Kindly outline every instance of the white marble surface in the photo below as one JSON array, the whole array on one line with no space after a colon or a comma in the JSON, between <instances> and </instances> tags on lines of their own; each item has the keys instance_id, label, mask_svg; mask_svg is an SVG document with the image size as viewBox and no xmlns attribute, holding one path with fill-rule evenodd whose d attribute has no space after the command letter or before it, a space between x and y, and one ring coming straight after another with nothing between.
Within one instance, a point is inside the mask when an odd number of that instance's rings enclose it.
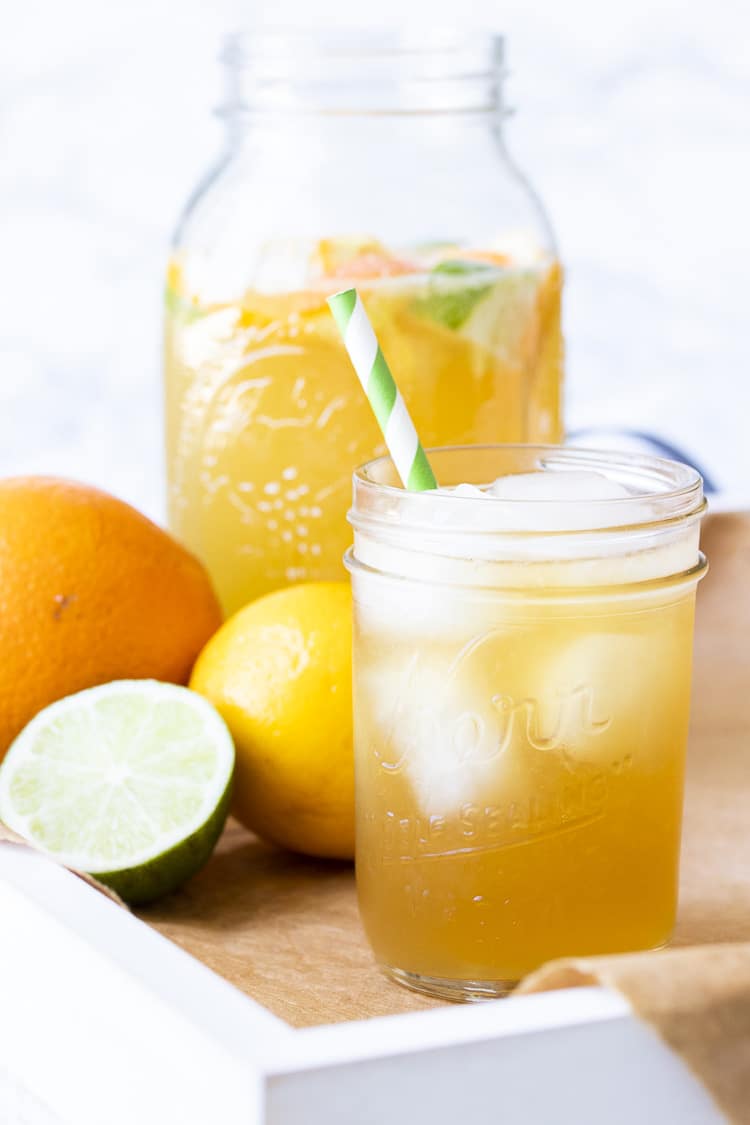
<instances>
[{"instance_id":1,"label":"white marble surface","mask_svg":"<svg viewBox=\"0 0 750 1125\"><path fill-rule=\"evenodd\" d=\"M520 110L509 127L511 148L544 197L555 220L568 273L566 325L569 348L568 425L633 426L657 431L703 460L735 499L750 501L750 381L747 318L750 242L747 202L750 186L750 13L728 0L700 6L637 0L616 7L587 0L511 0L501 6L475 0L470 21L507 31L512 73L510 97ZM273 5L239 0L132 0L123 6L89 0L29 0L6 9L0 48L0 475L43 470L87 479L113 490L159 518L162 511L159 365L162 273L170 232L186 194L219 143L219 127L208 113L221 88L216 52L222 33L251 18L311 22L304 0L277 0ZM410 20L450 23L457 18L455 0L411 1ZM315 23L342 18L340 2L316 2ZM398 19L404 2L380 0L378 19ZM369 5L351 3L348 22L368 22Z\"/></svg>"}]
</instances>

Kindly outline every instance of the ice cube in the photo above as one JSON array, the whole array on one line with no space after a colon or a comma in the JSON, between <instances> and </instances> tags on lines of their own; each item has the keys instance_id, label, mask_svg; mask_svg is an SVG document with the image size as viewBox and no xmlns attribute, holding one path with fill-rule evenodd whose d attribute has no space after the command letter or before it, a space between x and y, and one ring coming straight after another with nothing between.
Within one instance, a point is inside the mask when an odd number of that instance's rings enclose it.
<instances>
[{"instance_id":1,"label":"ice cube","mask_svg":"<svg viewBox=\"0 0 750 1125\"><path fill-rule=\"evenodd\" d=\"M500 523L512 530L541 532L574 531L620 526L636 523L649 518L648 502L634 502L634 496L624 485L597 472L585 470L548 470L500 477L488 489L489 496L498 501Z\"/></svg>"},{"instance_id":2,"label":"ice cube","mask_svg":"<svg viewBox=\"0 0 750 1125\"><path fill-rule=\"evenodd\" d=\"M542 690L539 697L539 749L549 748L573 761L612 764L613 759L631 754L637 746L637 737L649 684L658 674L650 644L635 634L623 631L586 633L555 651L544 661L540 660L536 674Z\"/></svg>"},{"instance_id":3,"label":"ice cube","mask_svg":"<svg viewBox=\"0 0 750 1125\"><path fill-rule=\"evenodd\" d=\"M479 487L468 483L463 483L449 489L444 489L440 491L448 491L454 496L473 498L485 499L489 498L487 492Z\"/></svg>"},{"instance_id":4,"label":"ice cube","mask_svg":"<svg viewBox=\"0 0 750 1125\"><path fill-rule=\"evenodd\" d=\"M449 525L466 530L522 531L547 532L591 530L647 522L653 518L652 506L647 497L639 497L620 482L596 471L584 470L547 469L535 472L514 474L500 477L489 485L460 484L440 489L432 512L426 507L430 499L422 500L422 517L436 526ZM451 504L454 496L465 500L495 500L495 505Z\"/></svg>"},{"instance_id":5,"label":"ice cube","mask_svg":"<svg viewBox=\"0 0 750 1125\"><path fill-rule=\"evenodd\" d=\"M625 486L597 472L586 470L567 470L524 473L500 477L488 489L489 496L503 500L522 500L560 502L583 502L620 499L632 495Z\"/></svg>"},{"instance_id":6,"label":"ice cube","mask_svg":"<svg viewBox=\"0 0 750 1125\"><path fill-rule=\"evenodd\" d=\"M472 684L451 674L451 660L415 650L407 661L402 654L381 660L359 673L361 694L357 703L365 706L377 730L377 752L386 771L405 771L421 811L427 816L458 815L463 805L483 800L499 783L507 739L503 721L483 685Z\"/></svg>"},{"instance_id":7,"label":"ice cube","mask_svg":"<svg viewBox=\"0 0 750 1125\"><path fill-rule=\"evenodd\" d=\"M306 283L310 253L310 245L306 240L296 238L270 240L261 244L257 251L252 279L252 287L264 293L275 293L304 288Z\"/></svg>"}]
</instances>

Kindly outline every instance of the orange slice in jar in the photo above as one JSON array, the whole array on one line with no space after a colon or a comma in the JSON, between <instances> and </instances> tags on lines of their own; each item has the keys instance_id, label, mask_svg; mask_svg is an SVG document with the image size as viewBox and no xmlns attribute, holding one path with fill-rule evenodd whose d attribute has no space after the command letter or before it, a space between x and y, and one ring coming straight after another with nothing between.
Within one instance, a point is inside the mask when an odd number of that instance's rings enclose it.
<instances>
[{"instance_id":1,"label":"orange slice in jar","mask_svg":"<svg viewBox=\"0 0 750 1125\"><path fill-rule=\"evenodd\" d=\"M318 242L311 256L310 264L312 276L321 279L346 279L357 280L396 276L412 273L418 270L418 265L392 254L379 241L369 238L328 238Z\"/></svg>"}]
</instances>

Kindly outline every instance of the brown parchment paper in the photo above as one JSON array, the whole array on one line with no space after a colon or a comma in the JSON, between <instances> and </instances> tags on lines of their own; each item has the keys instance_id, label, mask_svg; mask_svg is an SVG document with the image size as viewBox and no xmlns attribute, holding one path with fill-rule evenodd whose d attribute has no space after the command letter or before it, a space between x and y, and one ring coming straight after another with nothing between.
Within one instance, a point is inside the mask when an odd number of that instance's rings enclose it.
<instances>
[{"instance_id":1,"label":"brown parchment paper","mask_svg":"<svg viewBox=\"0 0 750 1125\"><path fill-rule=\"evenodd\" d=\"M698 604L693 709L690 741L679 920L671 951L555 963L533 974L522 987L529 990L603 981L621 990L637 1010L691 1066L724 1109L735 1121L750 1121L750 642L750 514L708 517L702 538L711 568L701 587ZM140 913L149 923L296 1027L427 1008L437 1004L384 980L375 969L358 920L352 870L348 865L307 860L268 848L231 822L210 864L178 894Z\"/></svg>"}]
</instances>

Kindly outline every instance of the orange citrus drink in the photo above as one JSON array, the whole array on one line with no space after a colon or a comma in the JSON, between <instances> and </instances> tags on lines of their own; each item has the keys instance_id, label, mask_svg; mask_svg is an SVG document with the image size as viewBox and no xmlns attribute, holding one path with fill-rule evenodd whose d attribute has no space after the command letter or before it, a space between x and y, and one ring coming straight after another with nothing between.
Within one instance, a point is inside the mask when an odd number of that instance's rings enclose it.
<instances>
[{"instance_id":1,"label":"orange citrus drink","mask_svg":"<svg viewBox=\"0 0 750 1125\"><path fill-rule=\"evenodd\" d=\"M667 942L675 921L695 588L700 571L697 537L702 499L698 475L683 467L660 470L662 494L648 496L654 481L628 468L615 480L603 475L609 465L577 471L574 451L565 451L554 464L558 470L502 476L492 493L459 489L457 495L405 494L399 518L393 512L396 490L360 483L353 513L355 548L350 560L355 594L355 761L357 817L357 876L362 917L377 959L398 980L429 992L461 999L497 995L549 958L652 948ZM680 516L668 494L675 481L687 491ZM432 460L439 480L450 480L450 467L440 454ZM470 452L460 476L469 480ZM513 465L508 452L499 468Z\"/></svg>"},{"instance_id":2,"label":"orange citrus drink","mask_svg":"<svg viewBox=\"0 0 750 1125\"><path fill-rule=\"evenodd\" d=\"M165 355L167 456L170 529L206 563L227 613L265 592L291 582L341 578L341 558L351 538L346 523L352 467L384 451L382 440L326 305L326 296L353 283L359 288L376 332L424 443L520 441L557 442L561 437L562 346L560 324L561 270L555 261L535 253L514 254L454 245L429 246L394 255L374 240L325 239L304 254L296 283L280 288L275 274L229 299L212 301L193 288L178 258L171 263L168 280Z\"/></svg>"}]
</instances>

